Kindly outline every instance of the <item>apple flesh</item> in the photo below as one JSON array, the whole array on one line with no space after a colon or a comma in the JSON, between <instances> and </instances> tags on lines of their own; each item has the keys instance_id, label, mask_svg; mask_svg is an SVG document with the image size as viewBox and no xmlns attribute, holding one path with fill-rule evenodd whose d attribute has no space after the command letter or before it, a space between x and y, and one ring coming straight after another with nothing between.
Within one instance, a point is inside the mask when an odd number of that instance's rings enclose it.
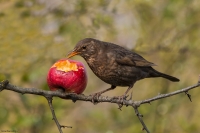
<instances>
[{"instance_id":1,"label":"apple flesh","mask_svg":"<svg viewBox=\"0 0 200 133\"><path fill-rule=\"evenodd\" d=\"M76 61L67 59L62 59L58 61L50 68L50 69L47 76L47 82L49 87L51 91L55 91L59 89L63 89L66 92L80 94L85 90L87 83L87 77L86 70L84 66L81 62Z\"/></svg>"}]
</instances>

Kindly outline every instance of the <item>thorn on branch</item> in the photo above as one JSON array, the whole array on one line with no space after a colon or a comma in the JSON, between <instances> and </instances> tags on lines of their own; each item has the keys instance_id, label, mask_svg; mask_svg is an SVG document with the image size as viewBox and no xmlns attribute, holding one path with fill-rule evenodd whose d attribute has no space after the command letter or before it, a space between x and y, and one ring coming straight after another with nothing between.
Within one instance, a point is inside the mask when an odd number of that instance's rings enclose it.
<instances>
[{"instance_id":1,"label":"thorn on branch","mask_svg":"<svg viewBox=\"0 0 200 133\"><path fill-rule=\"evenodd\" d=\"M72 126L68 126L60 125L62 129L63 128L72 128Z\"/></svg>"},{"instance_id":2,"label":"thorn on branch","mask_svg":"<svg viewBox=\"0 0 200 133\"><path fill-rule=\"evenodd\" d=\"M143 117L143 115L138 112L138 113L135 114L139 117Z\"/></svg>"},{"instance_id":3,"label":"thorn on branch","mask_svg":"<svg viewBox=\"0 0 200 133\"><path fill-rule=\"evenodd\" d=\"M73 93L69 92L71 93L67 92L62 92L60 93L64 93L69 95L65 98L61 98L64 99L71 99L73 103L74 101L74 103L78 100L76 98L77 94L75 93ZM84 94L79 94L82 95Z\"/></svg>"},{"instance_id":4,"label":"thorn on branch","mask_svg":"<svg viewBox=\"0 0 200 133\"><path fill-rule=\"evenodd\" d=\"M72 102L74 102L74 103L78 100L74 97L75 98L71 97L71 98ZM71 93L71 95L78 95L75 93ZM84 94L79 94L82 95L84 96Z\"/></svg>"},{"instance_id":5,"label":"thorn on branch","mask_svg":"<svg viewBox=\"0 0 200 133\"><path fill-rule=\"evenodd\" d=\"M191 95L187 92L189 91L185 91L185 93L189 99L190 101L191 102L192 102Z\"/></svg>"},{"instance_id":6,"label":"thorn on branch","mask_svg":"<svg viewBox=\"0 0 200 133\"><path fill-rule=\"evenodd\" d=\"M72 102L74 103L78 100L72 98Z\"/></svg>"}]
</instances>

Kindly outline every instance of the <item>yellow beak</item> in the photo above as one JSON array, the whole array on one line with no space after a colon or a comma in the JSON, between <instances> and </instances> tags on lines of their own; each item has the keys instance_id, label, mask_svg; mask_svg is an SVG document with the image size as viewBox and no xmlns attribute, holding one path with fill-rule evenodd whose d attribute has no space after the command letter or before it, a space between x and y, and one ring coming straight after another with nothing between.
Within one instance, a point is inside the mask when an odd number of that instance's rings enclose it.
<instances>
[{"instance_id":1,"label":"yellow beak","mask_svg":"<svg viewBox=\"0 0 200 133\"><path fill-rule=\"evenodd\" d=\"M79 52L75 52L73 51L67 54L67 58L70 58L74 56L79 54Z\"/></svg>"}]
</instances>

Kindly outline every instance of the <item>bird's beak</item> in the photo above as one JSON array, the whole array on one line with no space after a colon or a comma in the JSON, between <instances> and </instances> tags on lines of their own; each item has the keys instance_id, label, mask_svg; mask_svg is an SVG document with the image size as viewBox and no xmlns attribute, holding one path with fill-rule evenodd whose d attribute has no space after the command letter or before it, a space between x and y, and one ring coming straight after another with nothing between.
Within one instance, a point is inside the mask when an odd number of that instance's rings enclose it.
<instances>
[{"instance_id":1,"label":"bird's beak","mask_svg":"<svg viewBox=\"0 0 200 133\"><path fill-rule=\"evenodd\" d=\"M67 55L67 58L71 58L72 57L79 54L80 52L71 51L71 53L70 51Z\"/></svg>"}]
</instances>

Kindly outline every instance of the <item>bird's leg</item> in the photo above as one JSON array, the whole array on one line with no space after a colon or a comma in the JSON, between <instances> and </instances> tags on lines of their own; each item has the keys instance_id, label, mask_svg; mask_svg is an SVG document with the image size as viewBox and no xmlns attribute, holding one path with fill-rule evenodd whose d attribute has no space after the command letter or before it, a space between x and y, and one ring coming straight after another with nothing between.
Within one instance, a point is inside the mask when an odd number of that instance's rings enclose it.
<instances>
[{"instance_id":1,"label":"bird's leg","mask_svg":"<svg viewBox=\"0 0 200 133\"><path fill-rule=\"evenodd\" d=\"M131 91L130 98L127 100L132 100L132 93Z\"/></svg>"},{"instance_id":2,"label":"bird's leg","mask_svg":"<svg viewBox=\"0 0 200 133\"><path fill-rule=\"evenodd\" d=\"M131 86L129 86L125 93L123 94L125 95L112 97L115 99L118 99L120 103L118 103L119 108L118 108L120 111L123 106L124 100L127 100L125 99L129 96L127 94L133 86L132 84ZM132 92L130 98L132 99Z\"/></svg>"},{"instance_id":3,"label":"bird's leg","mask_svg":"<svg viewBox=\"0 0 200 133\"><path fill-rule=\"evenodd\" d=\"M116 88L116 86L112 85L111 86L111 87L105 90L92 94L91 93L92 99L93 104L94 102L94 98L96 97L98 99L100 95L110 90L112 90Z\"/></svg>"},{"instance_id":4,"label":"bird's leg","mask_svg":"<svg viewBox=\"0 0 200 133\"><path fill-rule=\"evenodd\" d=\"M131 87L130 85L124 94L123 96L122 94L124 100L125 98L126 100L126 96L127 94L133 86L132 84ZM131 96L132 98L132 93Z\"/></svg>"},{"instance_id":5,"label":"bird's leg","mask_svg":"<svg viewBox=\"0 0 200 133\"><path fill-rule=\"evenodd\" d=\"M133 85L129 86L128 89L126 91L122 96L115 96L114 99L118 98L121 103L123 103L124 100L126 100L126 99L128 96L127 96L127 93L130 91L131 88L133 87ZM132 95L132 94L131 95ZM132 97L132 96L131 96Z\"/></svg>"}]
</instances>

